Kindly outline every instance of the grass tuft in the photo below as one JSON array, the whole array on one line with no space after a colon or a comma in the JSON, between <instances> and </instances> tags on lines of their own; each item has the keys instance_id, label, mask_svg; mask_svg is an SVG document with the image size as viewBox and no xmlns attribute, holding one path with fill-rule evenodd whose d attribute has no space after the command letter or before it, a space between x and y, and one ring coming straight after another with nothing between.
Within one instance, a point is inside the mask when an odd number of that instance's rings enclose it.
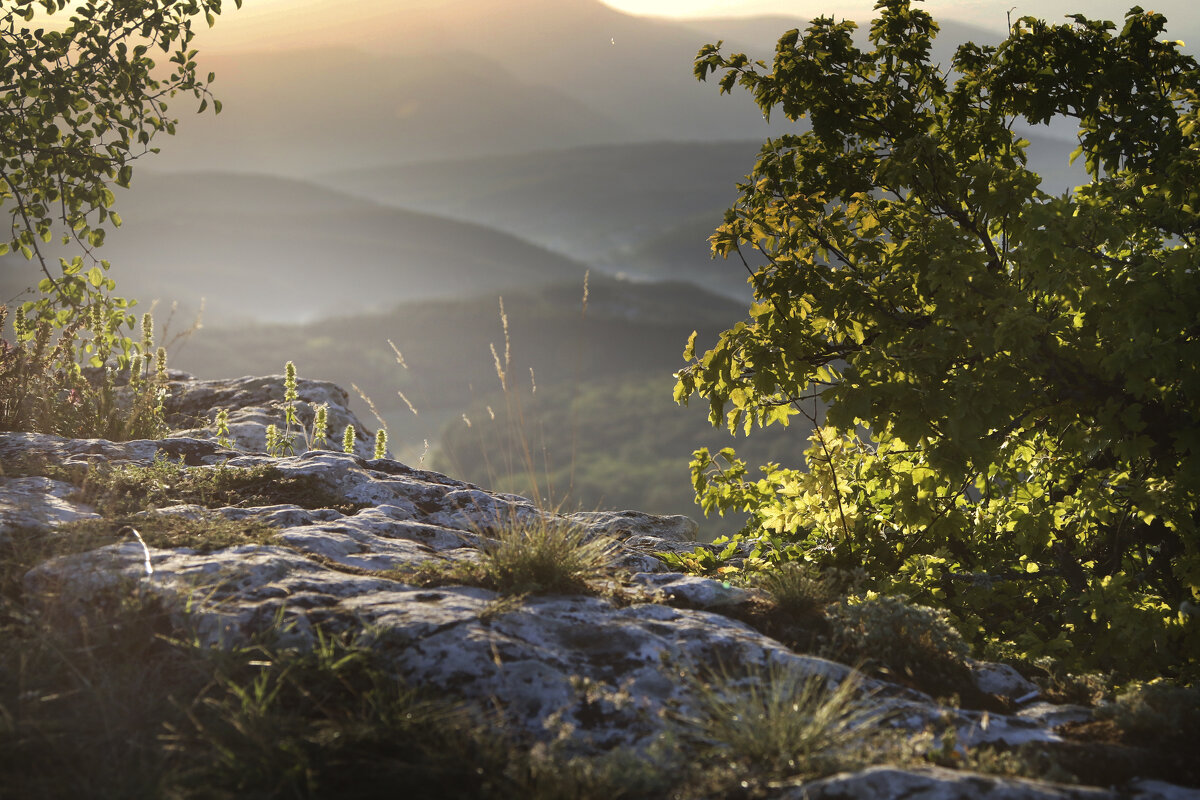
<instances>
[{"instance_id":1,"label":"grass tuft","mask_svg":"<svg viewBox=\"0 0 1200 800\"><path fill-rule=\"evenodd\" d=\"M614 561L615 543L608 539L599 537L589 539L585 531L566 522L543 518L527 523L510 522L498 532L494 541L483 548L481 566L484 573L499 591L507 593L566 593L586 591L588 579L601 575Z\"/></svg>"},{"instance_id":2,"label":"grass tuft","mask_svg":"<svg viewBox=\"0 0 1200 800\"><path fill-rule=\"evenodd\" d=\"M866 703L855 672L834 686L822 675L805 674L778 664L764 669L746 669L737 674L722 669L709 674L684 674L697 700L693 711L679 718L682 736L698 744L705 756L728 764L734 774L759 782L791 778L815 778L868 762L880 734L876 725L881 715Z\"/></svg>"},{"instance_id":3,"label":"grass tuft","mask_svg":"<svg viewBox=\"0 0 1200 800\"><path fill-rule=\"evenodd\" d=\"M820 615L826 605L834 599L834 593L828 584L812 565L790 562L782 565L777 569L762 573L757 585L769 593L779 611L796 618L804 618Z\"/></svg>"}]
</instances>

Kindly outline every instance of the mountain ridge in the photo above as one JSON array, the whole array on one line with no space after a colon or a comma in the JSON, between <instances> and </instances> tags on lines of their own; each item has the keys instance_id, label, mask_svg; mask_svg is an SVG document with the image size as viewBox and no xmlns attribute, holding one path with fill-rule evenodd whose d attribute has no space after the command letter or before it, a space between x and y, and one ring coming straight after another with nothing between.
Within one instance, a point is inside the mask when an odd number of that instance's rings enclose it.
<instances>
[{"instance_id":1,"label":"mountain ridge","mask_svg":"<svg viewBox=\"0 0 1200 800\"><path fill-rule=\"evenodd\" d=\"M454 297L583 277L586 266L509 234L464 221L386 206L295 178L239 173L162 173L138 172L133 188L117 199L125 224L110 232L102 256L111 262L119 293L148 301L157 297L194 309L207 297L207 314L218 321L254 318L279 321L316 318L343 310L361 310L406 300ZM0 293L6 298L39 279L35 264L9 257L9 267L0 272Z\"/></svg>"}]
</instances>

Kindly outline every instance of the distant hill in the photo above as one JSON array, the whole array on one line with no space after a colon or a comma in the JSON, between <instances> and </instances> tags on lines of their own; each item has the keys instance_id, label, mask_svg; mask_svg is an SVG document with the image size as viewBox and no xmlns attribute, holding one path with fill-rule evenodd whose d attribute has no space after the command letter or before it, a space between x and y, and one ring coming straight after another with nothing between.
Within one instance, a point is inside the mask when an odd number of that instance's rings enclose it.
<instances>
[{"instance_id":1,"label":"distant hill","mask_svg":"<svg viewBox=\"0 0 1200 800\"><path fill-rule=\"evenodd\" d=\"M662 280L685 280L734 298L747 299L746 274L741 264L710 259L707 240L738 196L737 186L752 169L762 141L739 141L720 143L637 143L554 150L528 154L484 157L322 174L314 179L352 194L402 208L422 209L504 230L554 251L616 273ZM1081 161L1069 166L1070 143L1030 132L1029 166L1043 177L1043 189L1056 195L1086 180Z\"/></svg>"},{"instance_id":2,"label":"distant hill","mask_svg":"<svg viewBox=\"0 0 1200 800\"><path fill-rule=\"evenodd\" d=\"M338 315L307 322L204 327L173 358L173 365L205 377L234 374L268 374L282 370L283 361L292 358L306 375L364 387L384 410L408 409L394 393L401 389L420 410L421 436L436 436L441 422L429 428L425 418L457 417L475 395L499 389L490 344L503 356L504 342L497 291L462 299L441 299L399 303L376 312ZM587 311L583 310L583 280L503 291L515 380L529 387L531 366L539 383L554 384L585 376L601 378L650 372L666 383L683 362L680 355L691 331L699 329L703 342L714 343L717 334L744 316L745 306L683 283L641 283L613 280L594 273L589 277ZM402 352L408 368L400 366L387 342L390 338Z\"/></svg>"},{"instance_id":3,"label":"distant hill","mask_svg":"<svg viewBox=\"0 0 1200 800\"><path fill-rule=\"evenodd\" d=\"M769 62L780 33L809 24L798 16L680 21L627 15L593 0L461 0L418 4L389 0L332 0L303 3L286 21L252 9L222 17L215 29L199 34L200 68L217 72L214 88L226 107L222 116L188 120L158 162L159 168L241 170L303 176L316 172L636 141L687 141L760 140L782 125L767 124L746 92L721 97L713 80L701 85L691 74L695 54L702 45L723 38L726 52L740 51ZM943 19L933 58L948 66L955 46L966 40L993 43L1000 40L998 24L980 29ZM171 110L187 115L194 100L175 101Z\"/></svg>"},{"instance_id":4,"label":"distant hill","mask_svg":"<svg viewBox=\"0 0 1200 800\"><path fill-rule=\"evenodd\" d=\"M194 309L203 296L212 318L283 321L393 307L399 302L439 298L457 298L567 280L583 280L584 265L504 233L467 222L382 205L305 182L271 176L203 173L166 174L139 172L132 190L121 194L117 204L126 224L111 232L101 254L112 263L120 294L148 300L178 301ZM0 271L0 292L4 299L36 279L30 265L14 260L15 269Z\"/></svg>"},{"instance_id":5,"label":"distant hill","mask_svg":"<svg viewBox=\"0 0 1200 800\"><path fill-rule=\"evenodd\" d=\"M612 145L334 173L309 181L250 174L136 172L133 190L120 192L117 205L126 225L111 232L101 255L111 261L120 293L144 300L179 301L193 310L205 296L210 320L249 319L284 321L385 308L406 300L460 298L581 278L586 264L608 273L643 279L684 281L744 302L750 295L741 263L710 259L707 239L737 196L736 185L752 167L760 142ZM1034 136L1029 166L1043 175L1045 190L1058 193L1084 180L1081 163L1067 167L1068 143ZM8 300L41 278L34 266L10 256L0 274L0 300Z\"/></svg>"},{"instance_id":6,"label":"distant hill","mask_svg":"<svg viewBox=\"0 0 1200 800\"><path fill-rule=\"evenodd\" d=\"M582 281L504 293L504 308L510 328L507 349L496 295L401 304L379 313L337 317L303 324L205 327L174 352L170 364L203 377L282 373L284 360L294 360L301 376L333 380L351 391L356 414L373 426L372 414L351 389L352 382L362 389L388 423L390 447L400 460L433 466L469 480L494 481L497 488L528 485L519 437L536 452L538 480L548 476L559 500L575 478L568 505L633 507L659 513L699 514L692 501L687 462L697 446L723 447L734 443L728 434L710 428L703 400L683 409L672 402L673 373L684 365L680 355L691 331L698 330L700 347L713 344L718 333L744 317L744 306L685 284L619 281L592 274L584 314ZM745 442L752 458L796 461L806 435L797 429L780 436L756 436ZM501 360L510 352L506 395L497 376L491 346ZM738 528L728 520L704 527L709 537ZM400 366L388 340L400 349L406 366ZM415 415L398 393L402 391L419 413Z\"/></svg>"},{"instance_id":7,"label":"distant hill","mask_svg":"<svg viewBox=\"0 0 1200 800\"><path fill-rule=\"evenodd\" d=\"M736 185L752 169L761 141L742 141L722 143L640 143L544 151L530 154L441 161L423 164L324 174L315 179L353 194L402 208L421 209L498 228L577 259L659 279L689 279L708 288L726 291L728 286L676 270L666 273L647 271L642 264L621 265L618 255L700 214L716 226L724 210L736 197ZM710 230L698 239L702 246Z\"/></svg>"},{"instance_id":8,"label":"distant hill","mask_svg":"<svg viewBox=\"0 0 1200 800\"><path fill-rule=\"evenodd\" d=\"M156 169L243 171L301 176L320 170L361 167L455 157L464 154L522 152L535 147L564 146L635 139L637 126L591 107L571 94L571 87L534 84L513 75L502 64L468 52L446 48L434 58L409 54L368 53L348 47L202 55L202 67L217 73L213 90L224 106L221 114L190 115L194 101L177 101L171 110L187 117L175 137L163 143L163 152L153 160Z\"/></svg>"},{"instance_id":9,"label":"distant hill","mask_svg":"<svg viewBox=\"0 0 1200 800\"><path fill-rule=\"evenodd\" d=\"M412 3L338 2L309 4L280 30L272 30L264 14L246 24L264 36L239 35L238 15L231 14L196 39L201 69L217 72L214 90L225 106L222 115L187 120L156 166L178 169L250 170L300 176L317 171L618 142L672 139L699 141L760 137L770 131L748 97L720 99L712 86L699 85L692 76L692 61L704 37L679 23L625 15L593 0L463 0L412 8ZM177 100L171 111L188 115L194 100Z\"/></svg>"}]
</instances>

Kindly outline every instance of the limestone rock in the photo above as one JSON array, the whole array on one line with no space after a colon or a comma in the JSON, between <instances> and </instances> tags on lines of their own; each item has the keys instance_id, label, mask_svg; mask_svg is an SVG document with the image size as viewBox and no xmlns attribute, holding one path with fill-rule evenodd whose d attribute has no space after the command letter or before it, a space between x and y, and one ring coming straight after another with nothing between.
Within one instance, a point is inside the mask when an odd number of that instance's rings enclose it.
<instances>
[{"instance_id":1,"label":"limestone rock","mask_svg":"<svg viewBox=\"0 0 1200 800\"><path fill-rule=\"evenodd\" d=\"M403 679L466 699L482 708L500 708L515 731L542 743L566 737L572 750L586 755L624 746L641 749L671 733L697 703L698 684L687 677L708 670L781 668L839 683L854 674L849 666L791 650L730 614L764 596L711 579L672 573L653 552L692 548L696 523L681 517L657 517L636 512L595 512L559 517L518 496L499 493L388 459L367 459L365 432L348 408L346 394L331 384L302 380L300 394L306 404L328 402L334 426L349 420L364 434L358 452L312 451L277 459L255 452L268 419L281 420L282 378L245 378L234 381L179 381L172 385L171 418L182 427L163 440L118 443L18 433L0 434L0 458L52 462L71 476L102 464L150 464L161 453L204 471L271 464L284 478L301 477L337 501L338 510L281 503L257 508L175 505L139 517L253 519L274 528L266 544L246 544L209 552L148 548L132 538L96 550L53 558L24 575L25 596L52 614L82 613L100 592L130 592L156 597L201 640L224 647L271 629L297 647L312 643L317 629L349 632L380 651ZM417 585L414 570L476 562L505 526L540 521L572 523L590 537L616 542L615 573L592 594L507 597L477 585ZM923 693L884 681L862 678L861 695L899 732L940 734L950 730L960 746L1059 742L1058 724L1090 717L1090 710L1031 701L1032 685L1009 667L974 662L970 667L980 690L1023 706L1017 714L999 714L944 706ZM879 767L779 789L776 798L1033 798L1085 800L1116 797L1109 789L1058 785L945 770ZM65 482L39 477L0 478L0 536L18 526L53 533L70 520L96 517ZM208 423L217 407L229 409L241 450L222 448ZM1190 790L1148 782L1123 796L1182 800Z\"/></svg>"},{"instance_id":2,"label":"limestone rock","mask_svg":"<svg viewBox=\"0 0 1200 800\"><path fill-rule=\"evenodd\" d=\"M29 595L49 598L63 610L87 606L95 592L116 588L153 594L182 612L201 639L218 645L246 638L282 621L290 638L306 642L316 627L369 630L407 679L449 689L482 703L505 697L511 721L531 736L547 737L550 720L582 730L578 744L585 749L644 744L665 733L667 710L694 703L678 674L703 667L787 665L842 681L851 668L794 652L743 623L713 612L749 600L750 593L710 579L664 572L628 571L612 597L530 597L512 605L486 589L458 586L429 590L404 583L403 570L431 562L473 558L507 521L552 516L519 497L501 494L385 459L367 460L344 453L316 452L276 460L262 455L234 455L200 439L167 439L160 443L199 462L199 470L273 464L283 476L307 475L341 498L368 506L350 517L333 510L280 505L255 509L223 508L208 511L232 519L256 518L278 527L274 546L245 545L205 554L184 549L147 551L134 540L52 560L33 569L24 579ZM962 743L1055 740L1048 727L1024 718L992 716L986 725L978 712L945 709L920 693L872 680L866 687L900 727L915 730L953 724ZM89 444L87 458L149 464L154 457L149 443ZM79 455L75 442L40 441L45 448ZM154 513L197 514L196 507L177 507ZM603 724L596 721L596 702L606 709ZM646 601L657 596L682 608Z\"/></svg>"},{"instance_id":3,"label":"limestone rock","mask_svg":"<svg viewBox=\"0 0 1200 800\"><path fill-rule=\"evenodd\" d=\"M75 490L72 485L44 477L30 477L10 478L0 477L0 543L7 542L18 529L45 529L81 519L97 518L99 516L87 505L68 499Z\"/></svg>"},{"instance_id":4,"label":"limestone rock","mask_svg":"<svg viewBox=\"0 0 1200 800\"><path fill-rule=\"evenodd\" d=\"M968 663L976 687L984 693L996 696L1017 704L1024 704L1036 699L1039 694L1038 687L1009 665L983 662L971 660Z\"/></svg>"},{"instance_id":5,"label":"limestone rock","mask_svg":"<svg viewBox=\"0 0 1200 800\"><path fill-rule=\"evenodd\" d=\"M229 438L237 449L257 453L266 452L266 427L274 423L282 433L284 429L284 376L246 377L230 380L194 380L177 374L178 380L172 380L166 407L168 421L180 436L216 440L217 434L214 423L218 410L227 410L229 418ZM342 451L342 432L348 424L353 424L356 434L355 453L368 458L374 453L374 436L349 408L349 395L334 383L300 378L297 383L296 413L303 430L293 432L296 441L295 452L302 452L317 444L309 441L315 410L318 405L326 404L329 433L325 448Z\"/></svg>"}]
</instances>

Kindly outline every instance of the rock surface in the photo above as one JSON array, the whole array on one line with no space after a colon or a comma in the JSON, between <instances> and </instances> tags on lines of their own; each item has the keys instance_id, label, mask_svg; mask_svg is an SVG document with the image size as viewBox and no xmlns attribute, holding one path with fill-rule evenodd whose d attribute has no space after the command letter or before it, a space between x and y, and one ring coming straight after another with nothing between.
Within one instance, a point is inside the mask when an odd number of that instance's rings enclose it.
<instances>
[{"instance_id":1,"label":"rock surface","mask_svg":"<svg viewBox=\"0 0 1200 800\"><path fill-rule=\"evenodd\" d=\"M475 562L507 525L556 518L522 497L500 494L387 459L367 459L368 433L348 408L346 394L330 383L301 382L301 419L311 421L307 403L328 403L334 432L351 423L362 435L356 455L320 449L278 459L261 454L265 425L281 420L282 378L247 378L234 381L176 381L169 410L179 430L162 440L118 443L19 433L0 434L0 460L7 465L23 459L56 464L70 476L102 464L150 464L162 454L203 470L274 465L283 477L300 477L357 509L354 513L284 504L253 508L176 505L143 514L261 521L275 529L268 544L244 544L212 552L147 548L138 539L48 560L25 575L26 593L60 612L85 608L101 590L140 592L159 597L207 643L232 644L282 623L293 644L311 643L316 629L351 631L385 653L397 672L413 684L438 687L483 706L500 706L509 722L533 740L548 741L569 731L570 747L581 753L650 746L697 703L696 672L730 667L792 670L840 683L854 672L846 665L794 651L736 618L738 609L763 600L762 593L668 570L653 552L694 546L695 522L634 512L577 513L568 519L588 536L615 541L613 570L593 594L506 596L478 586L442 585L430 589L409 581L415 569ZM952 730L958 746L1060 742L1058 723L1089 718L1088 709L1031 704L1037 688L1010 667L975 662L970 668L980 691L1005 699L1012 714L949 707L920 692L880 680L862 679L861 691L899 732L940 736ZM1173 798L1200 797L1200 792L1150 782L1117 790L1032 782L949 770L877 767L778 790L776 798ZM66 482L36 477L0 477L0 539L9 531L34 529L48 536L70 521L97 517ZM236 451L218 445L213 429L195 426L221 408L229 410Z\"/></svg>"},{"instance_id":2,"label":"rock surface","mask_svg":"<svg viewBox=\"0 0 1200 800\"><path fill-rule=\"evenodd\" d=\"M168 421L179 436L216 440L218 435L213 423L218 412L223 409L228 412L228 439L239 449L264 453L267 425L275 424L283 432L284 379L282 375L221 380L191 380L179 373L173 373L168 400L165 405ZM356 432L355 453L366 458L374 454L374 436L349 409L349 396L341 387L326 381L298 379L296 413L304 431L295 432L295 450L302 453L310 443L306 431L311 432L315 408L323 404L328 407L328 446L340 450L345 426L353 423Z\"/></svg>"}]
</instances>

